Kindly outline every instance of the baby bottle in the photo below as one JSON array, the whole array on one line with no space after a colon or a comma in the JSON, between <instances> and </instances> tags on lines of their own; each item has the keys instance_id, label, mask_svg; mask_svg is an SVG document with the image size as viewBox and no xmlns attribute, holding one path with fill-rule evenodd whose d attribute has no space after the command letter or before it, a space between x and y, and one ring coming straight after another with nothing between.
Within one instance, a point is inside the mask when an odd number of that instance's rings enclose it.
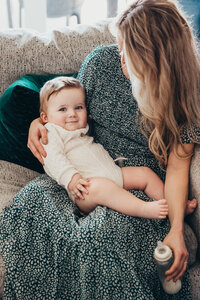
<instances>
[{"instance_id":1,"label":"baby bottle","mask_svg":"<svg viewBox=\"0 0 200 300\"><path fill-rule=\"evenodd\" d=\"M179 280L178 279L175 283L172 279L168 281L167 282L165 272L169 269L173 262L173 255L171 250L168 246L164 245L161 241L157 241L157 246L154 251L154 257L157 267L159 278L162 284L164 291L169 294L174 294L178 293L181 288L181 281Z\"/></svg>"}]
</instances>

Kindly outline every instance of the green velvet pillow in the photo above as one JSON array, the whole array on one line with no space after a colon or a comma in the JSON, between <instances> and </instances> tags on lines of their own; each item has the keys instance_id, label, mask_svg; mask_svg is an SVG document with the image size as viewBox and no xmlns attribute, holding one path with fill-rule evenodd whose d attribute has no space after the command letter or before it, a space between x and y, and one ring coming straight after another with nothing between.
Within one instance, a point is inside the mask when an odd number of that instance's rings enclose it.
<instances>
[{"instance_id":1,"label":"green velvet pillow","mask_svg":"<svg viewBox=\"0 0 200 300\"><path fill-rule=\"evenodd\" d=\"M0 99L0 160L8 161L42 173L44 172L42 166L27 147L28 133L30 124L35 118L39 117L39 91L46 81L60 75L25 75L12 84L3 94ZM77 76L77 74L69 74L65 76Z\"/></svg>"}]
</instances>

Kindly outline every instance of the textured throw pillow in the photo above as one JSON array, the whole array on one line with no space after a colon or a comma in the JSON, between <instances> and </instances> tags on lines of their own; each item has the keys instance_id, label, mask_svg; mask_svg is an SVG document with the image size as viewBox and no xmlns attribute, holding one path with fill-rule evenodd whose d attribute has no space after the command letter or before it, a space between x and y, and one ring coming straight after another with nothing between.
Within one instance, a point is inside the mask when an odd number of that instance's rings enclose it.
<instances>
[{"instance_id":1,"label":"textured throw pillow","mask_svg":"<svg viewBox=\"0 0 200 300\"><path fill-rule=\"evenodd\" d=\"M39 91L46 81L61 75L27 75L22 77L11 85L0 98L0 160L8 161L25 167L41 173L44 172L42 166L27 147L28 133L30 124L35 118L39 117ZM72 76L76 77L76 74L69 74L66 76Z\"/></svg>"}]
</instances>

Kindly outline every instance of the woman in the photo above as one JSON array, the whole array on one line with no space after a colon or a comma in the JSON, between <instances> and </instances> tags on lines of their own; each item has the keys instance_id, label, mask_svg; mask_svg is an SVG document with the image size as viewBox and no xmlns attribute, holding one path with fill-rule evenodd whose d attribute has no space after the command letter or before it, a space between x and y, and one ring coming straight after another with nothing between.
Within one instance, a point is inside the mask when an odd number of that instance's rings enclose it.
<instances>
[{"instance_id":1,"label":"woman","mask_svg":"<svg viewBox=\"0 0 200 300\"><path fill-rule=\"evenodd\" d=\"M182 277L187 265L187 253L184 241L183 230L184 210L188 193L189 168L194 142L199 143L199 130L200 122L199 88L200 80L200 63L191 28L178 9L174 2L170 0L137 0L122 15L117 21L118 39L122 52L122 57L125 61L132 84L132 89L138 103L139 108L142 113L142 120L143 129L148 137L150 149L157 159L160 165L167 165L165 185L165 196L169 205L169 216L171 227L170 232L164 241L173 250L175 258L174 264L167 273L169 278L177 279Z\"/></svg>"},{"instance_id":2,"label":"woman","mask_svg":"<svg viewBox=\"0 0 200 300\"><path fill-rule=\"evenodd\" d=\"M6 264L7 272L6 295L26 296L27 299L91 299L172 299L163 290L159 282L155 264L153 260L153 252L158 240L164 240L173 249L175 256L175 261L168 273L168 278L180 279L185 271L188 255L183 238L183 233L178 226L170 229L170 223L166 220L153 220L134 218L117 213L104 207L99 207L85 218L81 218L73 212L74 207L67 197L65 191L44 175L25 187L16 197L14 205L4 213L2 220L1 233L0 237L3 242L3 253ZM165 172L159 166L158 161L149 149L147 140L141 132L138 120L140 116L137 103L132 95L132 90L122 55L120 61L120 54L118 48L114 45L106 47L100 46L86 58L79 73L78 77L86 88L87 98L87 108L92 121L93 134L96 142L100 143L108 150L112 157L123 156L128 158L124 165L148 166L164 180ZM41 154L45 155L39 140L41 136L44 143L47 136L41 120L35 120L30 129L29 146L37 158L42 161ZM189 279L186 271L182 281L182 289L173 299L191 299ZM141 191L131 191L137 196L146 201L151 201ZM182 202L180 215L176 214L177 223L183 223L182 213L185 207ZM11 249L16 253L17 260L9 256Z\"/></svg>"}]
</instances>

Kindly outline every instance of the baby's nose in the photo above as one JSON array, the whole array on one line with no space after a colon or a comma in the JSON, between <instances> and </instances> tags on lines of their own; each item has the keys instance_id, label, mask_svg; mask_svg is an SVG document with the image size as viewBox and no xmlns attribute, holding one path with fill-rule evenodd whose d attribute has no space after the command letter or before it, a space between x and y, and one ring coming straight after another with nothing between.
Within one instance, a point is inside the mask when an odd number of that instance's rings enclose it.
<instances>
[{"instance_id":1,"label":"baby's nose","mask_svg":"<svg viewBox=\"0 0 200 300\"><path fill-rule=\"evenodd\" d=\"M68 110L68 116L74 116L76 113L77 112L73 109L69 109L71 110Z\"/></svg>"}]
</instances>

